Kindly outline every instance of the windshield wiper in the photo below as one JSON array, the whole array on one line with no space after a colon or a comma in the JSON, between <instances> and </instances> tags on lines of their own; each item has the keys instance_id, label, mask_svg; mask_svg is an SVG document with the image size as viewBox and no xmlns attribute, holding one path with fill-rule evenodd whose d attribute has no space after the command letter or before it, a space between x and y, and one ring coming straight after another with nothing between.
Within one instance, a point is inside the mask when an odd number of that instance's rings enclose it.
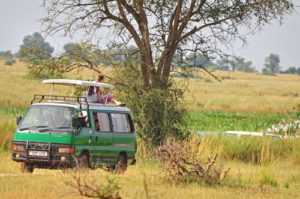
<instances>
[{"instance_id":1,"label":"windshield wiper","mask_svg":"<svg viewBox=\"0 0 300 199\"><path fill-rule=\"evenodd\" d=\"M31 129L33 127L28 127L24 128L20 128L19 131L22 131Z\"/></svg>"},{"instance_id":2,"label":"windshield wiper","mask_svg":"<svg viewBox=\"0 0 300 199\"><path fill-rule=\"evenodd\" d=\"M67 126L62 126L60 127L55 128L58 129L67 129L72 128Z\"/></svg>"},{"instance_id":3,"label":"windshield wiper","mask_svg":"<svg viewBox=\"0 0 300 199\"><path fill-rule=\"evenodd\" d=\"M32 126L35 128L45 128L49 126L44 126L40 125L42 126Z\"/></svg>"},{"instance_id":4,"label":"windshield wiper","mask_svg":"<svg viewBox=\"0 0 300 199\"><path fill-rule=\"evenodd\" d=\"M51 128L47 128L43 129L40 129L39 132L53 131L55 129Z\"/></svg>"},{"instance_id":5,"label":"windshield wiper","mask_svg":"<svg viewBox=\"0 0 300 199\"><path fill-rule=\"evenodd\" d=\"M44 128L49 126L45 126L39 125L41 126L36 126L21 128L18 130L22 131L27 130L35 128Z\"/></svg>"},{"instance_id":6,"label":"windshield wiper","mask_svg":"<svg viewBox=\"0 0 300 199\"><path fill-rule=\"evenodd\" d=\"M40 129L39 132L53 131L54 131L58 129L69 129L72 127L52 127L54 128L50 128Z\"/></svg>"}]
</instances>

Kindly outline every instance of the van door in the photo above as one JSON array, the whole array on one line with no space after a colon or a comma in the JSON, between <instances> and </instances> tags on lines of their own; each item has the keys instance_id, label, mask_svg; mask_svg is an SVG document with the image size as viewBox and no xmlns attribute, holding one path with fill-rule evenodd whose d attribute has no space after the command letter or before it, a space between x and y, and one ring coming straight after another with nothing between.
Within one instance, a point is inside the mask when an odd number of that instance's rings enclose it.
<instances>
[{"instance_id":1,"label":"van door","mask_svg":"<svg viewBox=\"0 0 300 199\"><path fill-rule=\"evenodd\" d=\"M111 163L113 158L112 147L112 135L109 114L105 112L100 112L94 111L93 114L93 124L94 138L92 154L92 164L93 166L97 166L105 164L109 164Z\"/></svg>"},{"instance_id":2,"label":"van door","mask_svg":"<svg viewBox=\"0 0 300 199\"><path fill-rule=\"evenodd\" d=\"M86 117L86 121L87 123L86 127L82 127L79 131L78 133L77 131L74 137L75 153L75 154L79 156L80 155L82 151L87 150L85 151L90 151L91 148L93 143L93 131L91 127L91 125L87 118L88 116L88 115L87 111L82 111L83 115L83 117Z\"/></svg>"},{"instance_id":3,"label":"van door","mask_svg":"<svg viewBox=\"0 0 300 199\"><path fill-rule=\"evenodd\" d=\"M112 149L116 158L119 154L121 152L126 152L127 156L127 159L131 159L134 158L135 153L135 149L136 137L134 132L134 128L133 121L130 114L126 113L111 113L112 127L113 134Z\"/></svg>"}]
</instances>

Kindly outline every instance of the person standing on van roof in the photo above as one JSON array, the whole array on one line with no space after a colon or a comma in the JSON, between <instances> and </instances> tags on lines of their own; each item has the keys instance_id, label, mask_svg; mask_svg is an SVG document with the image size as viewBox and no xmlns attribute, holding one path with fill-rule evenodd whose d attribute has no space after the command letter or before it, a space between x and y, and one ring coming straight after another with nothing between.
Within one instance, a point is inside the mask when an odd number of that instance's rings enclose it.
<instances>
[{"instance_id":1,"label":"person standing on van roof","mask_svg":"<svg viewBox=\"0 0 300 199\"><path fill-rule=\"evenodd\" d=\"M113 95L108 93L108 94L103 95L103 94L100 88L98 87L96 90L96 94L97 98L96 102L103 103L107 103L111 102L118 106L125 106L125 104L120 102L115 99ZM104 79L104 75L103 74L99 74L97 78L97 82L101 84Z\"/></svg>"},{"instance_id":2,"label":"person standing on van roof","mask_svg":"<svg viewBox=\"0 0 300 199\"><path fill-rule=\"evenodd\" d=\"M95 93L94 92L94 87L90 86L88 90L88 93L83 95L82 97L86 97L88 103L93 103L97 101L97 97Z\"/></svg>"}]
</instances>

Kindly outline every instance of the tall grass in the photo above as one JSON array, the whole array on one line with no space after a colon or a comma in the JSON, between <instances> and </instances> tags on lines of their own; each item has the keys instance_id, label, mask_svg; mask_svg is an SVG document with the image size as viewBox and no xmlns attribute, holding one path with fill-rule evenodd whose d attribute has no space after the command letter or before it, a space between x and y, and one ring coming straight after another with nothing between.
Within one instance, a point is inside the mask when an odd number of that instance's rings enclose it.
<instances>
[{"instance_id":1,"label":"tall grass","mask_svg":"<svg viewBox=\"0 0 300 199\"><path fill-rule=\"evenodd\" d=\"M4 151L8 151L10 148L10 144L12 139L13 139L15 128L16 130L16 125L14 120L10 119L10 120L0 122L0 153Z\"/></svg>"},{"instance_id":2,"label":"tall grass","mask_svg":"<svg viewBox=\"0 0 300 199\"><path fill-rule=\"evenodd\" d=\"M28 107L14 107L7 106L3 107L0 107L0 152L4 151L8 151L10 148L11 140L13 139L14 133L16 129L17 125L16 124L16 116L19 115L24 115L25 112Z\"/></svg>"},{"instance_id":3,"label":"tall grass","mask_svg":"<svg viewBox=\"0 0 300 199\"><path fill-rule=\"evenodd\" d=\"M228 135L227 136L217 135L210 135L199 137L198 135L194 135L191 142L194 143L198 143L200 142L199 146L204 154L209 154L211 155L218 154L221 159L226 160L236 160L249 163L256 164L266 164L280 160L291 160L297 164L300 162L300 139L287 139L281 140L277 138L267 137L242 136L240 137Z\"/></svg>"}]
</instances>

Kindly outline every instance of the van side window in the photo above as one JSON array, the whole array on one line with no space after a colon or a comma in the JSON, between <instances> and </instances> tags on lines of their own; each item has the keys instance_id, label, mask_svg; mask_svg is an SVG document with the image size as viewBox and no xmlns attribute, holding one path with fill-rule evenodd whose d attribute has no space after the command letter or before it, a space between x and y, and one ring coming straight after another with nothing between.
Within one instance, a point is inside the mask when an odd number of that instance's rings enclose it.
<instances>
[{"instance_id":1,"label":"van side window","mask_svg":"<svg viewBox=\"0 0 300 199\"><path fill-rule=\"evenodd\" d=\"M113 130L113 132L122 132L127 133L132 132L131 129L130 121L128 115L126 114L120 114L112 113L111 115Z\"/></svg>"},{"instance_id":2,"label":"van side window","mask_svg":"<svg viewBox=\"0 0 300 199\"><path fill-rule=\"evenodd\" d=\"M95 128L95 130L99 132L110 132L110 126L108 113L93 112L95 113L93 113Z\"/></svg>"}]
</instances>

